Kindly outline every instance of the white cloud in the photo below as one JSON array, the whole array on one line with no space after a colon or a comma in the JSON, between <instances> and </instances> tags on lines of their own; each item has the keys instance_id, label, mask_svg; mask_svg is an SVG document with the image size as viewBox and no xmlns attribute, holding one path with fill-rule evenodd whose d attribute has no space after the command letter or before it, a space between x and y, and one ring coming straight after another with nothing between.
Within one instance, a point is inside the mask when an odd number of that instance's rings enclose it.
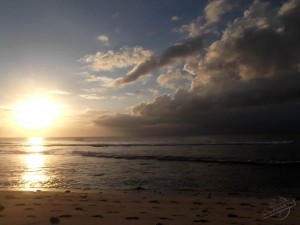
<instances>
[{"instance_id":1,"label":"white cloud","mask_svg":"<svg viewBox=\"0 0 300 225\"><path fill-rule=\"evenodd\" d=\"M191 22L187 24L185 24L178 28L179 27L174 28L172 31L174 32L183 33L187 35L187 37L192 38L206 33L211 32L210 24L204 21L205 20L201 17L197 17L196 19Z\"/></svg>"},{"instance_id":2,"label":"white cloud","mask_svg":"<svg viewBox=\"0 0 300 225\"><path fill-rule=\"evenodd\" d=\"M0 111L10 111L14 109L10 106L6 105L0 105Z\"/></svg>"},{"instance_id":3,"label":"white cloud","mask_svg":"<svg viewBox=\"0 0 300 225\"><path fill-rule=\"evenodd\" d=\"M90 94L81 94L80 97L88 100L122 100L126 98L123 96L100 96L94 93Z\"/></svg>"},{"instance_id":4,"label":"white cloud","mask_svg":"<svg viewBox=\"0 0 300 225\"><path fill-rule=\"evenodd\" d=\"M148 88L146 89L138 89L132 92L129 92L125 93L126 95L133 96L140 96L150 94L154 96L157 96L159 93L160 92L156 89L152 88Z\"/></svg>"},{"instance_id":5,"label":"white cloud","mask_svg":"<svg viewBox=\"0 0 300 225\"><path fill-rule=\"evenodd\" d=\"M166 68L168 66L173 66L177 65L181 62L188 57L201 53L199 52L204 49L203 40L203 35L199 35L192 38L187 39L183 42L174 44L165 49L160 55L155 55L151 57L139 64L135 66L132 70L127 73L125 77L121 77L115 80L115 86L122 86L128 83L134 82L152 73L154 70Z\"/></svg>"},{"instance_id":6,"label":"white cloud","mask_svg":"<svg viewBox=\"0 0 300 225\"><path fill-rule=\"evenodd\" d=\"M278 13L279 15L283 15L289 11L293 9L298 5L297 0L291 0L287 1L287 2L283 4Z\"/></svg>"},{"instance_id":7,"label":"white cloud","mask_svg":"<svg viewBox=\"0 0 300 225\"><path fill-rule=\"evenodd\" d=\"M112 87L113 85L112 86L114 79L112 78L110 78L106 76L99 76L91 75L87 75L84 81L88 83L91 83L96 82L100 83L102 87Z\"/></svg>"},{"instance_id":8,"label":"white cloud","mask_svg":"<svg viewBox=\"0 0 300 225\"><path fill-rule=\"evenodd\" d=\"M170 71L164 74L161 74L157 79L157 83L161 86L165 88L174 89L178 88L181 85L177 85L174 81L179 80L183 80L189 78L186 76L182 75L182 74L179 69L175 71Z\"/></svg>"},{"instance_id":9,"label":"white cloud","mask_svg":"<svg viewBox=\"0 0 300 225\"><path fill-rule=\"evenodd\" d=\"M86 88L80 89L83 91L87 93L102 93L106 90L105 89L101 87L99 88Z\"/></svg>"},{"instance_id":10,"label":"white cloud","mask_svg":"<svg viewBox=\"0 0 300 225\"><path fill-rule=\"evenodd\" d=\"M95 94L81 94L80 97L88 100L104 100L108 98L104 96L99 96Z\"/></svg>"},{"instance_id":11,"label":"white cloud","mask_svg":"<svg viewBox=\"0 0 300 225\"><path fill-rule=\"evenodd\" d=\"M98 52L94 54L90 55L87 55L80 59L79 61L87 64L90 69L94 71L113 71L116 69L121 68L125 68L131 66L136 65L140 63L151 56L153 54L152 51L143 49L142 47L138 46L132 48L125 46L121 48L116 52L112 50L110 50L106 52Z\"/></svg>"},{"instance_id":12,"label":"white cloud","mask_svg":"<svg viewBox=\"0 0 300 225\"><path fill-rule=\"evenodd\" d=\"M237 2L236 2L232 0L211 0L206 6L204 11L207 21L211 23L216 23L220 21L222 15L229 11L235 7Z\"/></svg>"},{"instance_id":13,"label":"white cloud","mask_svg":"<svg viewBox=\"0 0 300 225\"><path fill-rule=\"evenodd\" d=\"M96 38L102 43L106 45L109 45L109 40L108 36L104 35L101 35Z\"/></svg>"},{"instance_id":14,"label":"white cloud","mask_svg":"<svg viewBox=\"0 0 300 225\"><path fill-rule=\"evenodd\" d=\"M176 16L172 16L171 19L173 21L177 21L181 20L181 17L174 15Z\"/></svg>"},{"instance_id":15,"label":"white cloud","mask_svg":"<svg viewBox=\"0 0 300 225\"><path fill-rule=\"evenodd\" d=\"M57 95L69 95L70 93L66 91L54 89L55 90L50 90L49 93Z\"/></svg>"}]
</instances>

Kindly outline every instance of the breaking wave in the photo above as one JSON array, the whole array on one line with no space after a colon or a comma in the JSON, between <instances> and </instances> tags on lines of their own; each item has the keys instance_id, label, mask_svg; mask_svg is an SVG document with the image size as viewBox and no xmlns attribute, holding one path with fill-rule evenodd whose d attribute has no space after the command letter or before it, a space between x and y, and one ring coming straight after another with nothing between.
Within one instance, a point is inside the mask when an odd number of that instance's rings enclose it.
<instances>
[{"instance_id":1,"label":"breaking wave","mask_svg":"<svg viewBox=\"0 0 300 225\"><path fill-rule=\"evenodd\" d=\"M105 153L85 152L78 151L74 151L74 153L85 157L109 158L116 159L139 160L147 160L170 161L193 162L209 163L232 164L241 164L264 165L300 165L300 161L287 161L271 160L259 159L253 160L231 159L219 159L213 158L195 157L173 156L156 156L142 155L138 156L134 155L118 155Z\"/></svg>"}]
</instances>

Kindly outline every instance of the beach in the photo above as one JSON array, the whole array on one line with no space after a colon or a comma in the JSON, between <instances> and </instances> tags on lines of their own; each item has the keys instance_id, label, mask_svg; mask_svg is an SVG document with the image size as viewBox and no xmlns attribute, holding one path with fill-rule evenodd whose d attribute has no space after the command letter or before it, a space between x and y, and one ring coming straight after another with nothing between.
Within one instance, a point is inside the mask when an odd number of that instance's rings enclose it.
<instances>
[{"instance_id":1,"label":"beach","mask_svg":"<svg viewBox=\"0 0 300 225\"><path fill-rule=\"evenodd\" d=\"M137 224L146 225L169 225L210 224L214 225L227 224L256 225L271 224L285 224L294 225L298 224L300 219L299 206L292 207L287 217L283 220L276 220L272 218L263 219L261 212L270 207L271 197L257 197L239 193L213 194L215 193L155 193L142 190L127 192L84 192L62 191L58 192L37 190L39 191L0 191L0 225L39 225L54 224L79 225L84 224L89 225L96 224L119 225L124 224L132 225ZM295 202L299 204L299 198Z\"/></svg>"},{"instance_id":2,"label":"beach","mask_svg":"<svg viewBox=\"0 0 300 225\"><path fill-rule=\"evenodd\" d=\"M50 225L54 224L79 225L93 225L97 224L114 225L179 225L202 224L222 225L226 224L239 225L253 225L276 224L295 225L299 224L299 171L299 143L292 144L285 140L297 140L293 137L281 138L272 137L262 140L258 138L220 137L177 139L159 138L155 139L111 138L93 138L77 140L67 138L41 139L39 143L28 144L27 139L2 139L0 143L0 225ZM284 206L282 213L274 213L277 219L262 213L277 205L275 196L280 196L279 203L286 203L291 199L295 200L296 205Z\"/></svg>"}]
</instances>

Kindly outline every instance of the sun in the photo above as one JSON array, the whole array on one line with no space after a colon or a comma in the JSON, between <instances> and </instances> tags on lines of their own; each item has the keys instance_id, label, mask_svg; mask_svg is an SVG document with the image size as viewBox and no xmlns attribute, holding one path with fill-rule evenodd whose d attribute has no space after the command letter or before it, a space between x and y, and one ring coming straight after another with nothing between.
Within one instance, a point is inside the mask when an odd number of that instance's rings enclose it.
<instances>
[{"instance_id":1,"label":"sun","mask_svg":"<svg viewBox=\"0 0 300 225\"><path fill-rule=\"evenodd\" d=\"M36 97L22 101L15 106L15 112L16 120L20 126L21 125L23 128L32 129L43 129L48 127L54 123L58 116L60 111L59 109L60 109L59 105L55 103L49 99L45 97Z\"/></svg>"}]
</instances>

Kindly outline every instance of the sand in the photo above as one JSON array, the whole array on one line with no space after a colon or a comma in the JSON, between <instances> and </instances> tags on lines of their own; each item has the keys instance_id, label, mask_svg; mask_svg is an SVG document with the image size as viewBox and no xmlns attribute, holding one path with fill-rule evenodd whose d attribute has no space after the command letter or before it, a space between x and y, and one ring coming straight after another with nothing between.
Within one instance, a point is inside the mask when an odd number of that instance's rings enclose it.
<instances>
[{"instance_id":1,"label":"sand","mask_svg":"<svg viewBox=\"0 0 300 225\"><path fill-rule=\"evenodd\" d=\"M261 215L261 211L269 207L270 198L252 197L240 194L193 194L189 193L177 194L152 193L141 190L136 192L94 193L75 192L71 191L61 192L39 191L35 192L25 191L0 191L0 225L50 225L54 224L79 225L94 225L98 224L109 225L135 225L139 224L144 225L172 225L209 224L218 225L231 224L235 225L274 224L296 225L300 224L300 211L297 205L292 208L287 218L283 220L276 220L272 218L262 219ZM297 199L296 203L300 203Z\"/></svg>"}]
</instances>

